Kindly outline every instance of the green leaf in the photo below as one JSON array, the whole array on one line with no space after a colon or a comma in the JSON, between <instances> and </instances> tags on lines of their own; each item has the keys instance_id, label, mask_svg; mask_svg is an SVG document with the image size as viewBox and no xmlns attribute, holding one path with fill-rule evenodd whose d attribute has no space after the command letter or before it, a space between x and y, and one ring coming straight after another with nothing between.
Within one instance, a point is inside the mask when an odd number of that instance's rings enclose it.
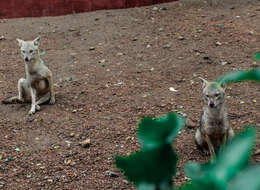
<instances>
[{"instance_id":1,"label":"green leaf","mask_svg":"<svg viewBox=\"0 0 260 190\"><path fill-rule=\"evenodd\" d=\"M258 52L257 52L253 55L253 59L256 61L260 61L260 51Z\"/></svg>"},{"instance_id":2,"label":"green leaf","mask_svg":"<svg viewBox=\"0 0 260 190\"><path fill-rule=\"evenodd\" d=\"M230 83L246 81L249 80L260 81L260 67L256 68L249 71L245 71L239 70L241 71L235 71L227 73L219 77L217 81L220 84L226 84Z\"/></svg>"},{"instance_id":3,"label":"green leaf","mask_svg":"<svg viewBox=\"0 0 260 190\"><path fill-rule=\"evenodd\" d=\"M72 77L71 77L64 79L64 81L68 82L72 81Z\"/></svg>"},{"instance_id":4,"label":"green leaf","mask_svg":"<svg viewBox=\"0 0 260 190\"><path fill-rule=\"evenodd\" d=\"M130 181L138 185L143 183L159 185L164 182L170 182L173 175L175 175L176 169L177 159L177 155L172 149L171 145L167 144L158 148L155 148L151 150L137 152L131 155L126 157L122 157L118 156L115 159L115 163L118 168L121 169L124 174L128 179Z\"/></svg>"},{"instance_id":5,"label":"green leaf","mask_svg":"<svg viewBox=\"0 0 260 190\"><path fill-rule=\"evenodd\" d=\"M46 52L44 51L40 53L40 56L42 56L46 54Z\"/></svg>"},{"instance_id":6,"label":"green leaf","mask_svg":"<svg viewBox=\"0 0 260 190\"><path fill-rule=\"evenodd\" d=\"M240 171L246 167L252 150L254 145L255 139L255 129L253 128L247 128L244 132L239 134L230 141L226 146L222 146L222 147L219 152L219 155L216 160L216 164L214 168L215 177L220 180L226 181L227 182L232 178Z\"/></svg>"},{"instance_id":7,"label":"green leaf","mask_svg":"<svg viewBox=\"0 0 260 190\"><path fill-rule=\"evenodd\" d=\"M137 190L173 190L172 186L170 185L172 184L170 184L166 182L167 183L162 183L157 185L153 184L142 183L137 186Z\"/></svg>"},{"instance_id":8,"label":"green leaf","mask_svg":"<svg viewBox=\"0 0 260 190\"><path fill-rule=\"evenodd\" d=\"M156 190L156 186L154 184L150 184L142 183L143 184L138 185L137 190Z\"/></svg>"},{"instance_id":9,"label":"green leaf","mask_svg":"<svg viewBox=\"0 0 260 190\"><path fill-rule=\"evenodd\" d=\"M236 190L240 189L251 190L260 190L260 182L259 178L260 172L260 165L255 165L257 166L251 166L246 169L239 174L233 179L229 185L229 186L228 190Z\"/></svg>"},{"instance_id":10,"label":"green leaf","mask_svg":"<svg viewBox=\"0 0 260 190\"><path fill-rule=\"evenodd\" d=\"M185 124L185 119L182 117L172 113L167 114L167 115L160 118L156 119L149 117L142 119L139 125L137 134L143 150L148 150L154 148L156 148L165 144L171 144L173 140L174 137L177 136L179 130L182 129Z\"/></svg>"},{"instance_id":11,"label":"green leaf","mask_svg":"<svg viewBox=\"0 0 260 190\"><path fill-rule=\"evenodd\" d=\"M195 183L191 181L188 181L187 183L176 189L174 190L202 190L200 186L199 186Z\"/></svg>"}]
</instances>

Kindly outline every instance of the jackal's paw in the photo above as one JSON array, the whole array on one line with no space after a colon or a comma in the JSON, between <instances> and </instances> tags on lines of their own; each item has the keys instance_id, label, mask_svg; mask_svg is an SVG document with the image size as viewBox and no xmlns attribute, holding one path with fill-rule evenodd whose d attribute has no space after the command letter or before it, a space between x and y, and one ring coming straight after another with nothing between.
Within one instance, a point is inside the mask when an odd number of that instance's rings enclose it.
<instances>
[{"instance_id":1,"label":"jackal's paw","mask_svg":"<svg viewBox=\"0 0 260 190\"><path fill-rule=\"evenodd\" d=\"M36 105L36 110L39 111L40 110L40 106L38 105Z\"/></svg>"},{"instance_id":2,"label":"jackal's paw","mask_svg":"<svg viewBox=\"0 0 260 190\"><path fill-rule=\"evenodd\" d=\"M36 111L35 109L31 109L28 113L29 115L33 115Z\"/></svg>"},{"instance_id":3,"label":"jackal's paw","mask_svg":"<svg viewBox=\"0 0 260 190\"><path fill-rule=\"evenodd\" d=\"M209 156L210 154L210 152L209 151L204 149L203 152L204 155Z\"/></svg>"},{"instance_id":4,"label":"jackal's paw","mask_svg":"<svg viewBox=\"0 0 260 190\"><path fill-rule=\"evenodd\" d=\"M51 97L49 104L53 104L51 105L55 104L55 97Z\"/></svg>"}]
</instances>

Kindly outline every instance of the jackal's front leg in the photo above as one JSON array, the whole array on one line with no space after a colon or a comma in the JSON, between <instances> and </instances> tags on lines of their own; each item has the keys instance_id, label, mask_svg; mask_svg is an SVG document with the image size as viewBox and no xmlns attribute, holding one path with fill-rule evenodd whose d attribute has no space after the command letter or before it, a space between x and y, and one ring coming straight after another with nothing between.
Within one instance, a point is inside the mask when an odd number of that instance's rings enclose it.
<instances>
[{"instance_id":1,"label":"jackal's front leg","mask_svg":"<svg viewBox=\"0 0 260 190\"><path fill-rule=\"evenodd\" d=\"M211 141L209 136L206 134L205 137L206 142L208 146L211 158L211 159L215 156L215 152L214 147Z\"/></svg>"},{"instance_id":2,"label":"jackal's front leg","mask_svg":"<svg viewBox=\"0 0 260 190\"><path fill-rule=\"evenodd\" d=\"M50 71L47 78L50 88L50 102L48 103L52 104L55 104L55 99L54 86L53 77L51 72Z\"/></svg>"},{"instance_id":3,"label":"jackal's front leg","mask_svg":"<svg viewBox=\"0 0 260 190\"><path fill-rule=\"evenodd\" d=\"M31 115L35 113L36 111L36 90L34 88L30 88L31 95L32 105L31 103L31 108L28 114Z\"/></svg>"}]
</instances>

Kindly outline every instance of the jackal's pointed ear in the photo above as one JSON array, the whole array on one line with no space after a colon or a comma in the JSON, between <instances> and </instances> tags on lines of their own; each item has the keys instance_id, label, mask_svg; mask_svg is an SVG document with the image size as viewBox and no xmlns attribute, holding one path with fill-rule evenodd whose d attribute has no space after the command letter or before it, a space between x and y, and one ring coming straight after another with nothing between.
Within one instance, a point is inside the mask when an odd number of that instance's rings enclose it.
<instances>
[{"instance_id":1,"label":"jackal's pointed ear","mask_svg":"<svg viewBox=\"0 0 260 190\"><path fill-rule=\"evenodd\" d=\"M34 40L33 41L33 42L35 46L39 46L40 38L40 36L39 36Z\"/></svg>"},{"instance_id":2,"label":"jackal's pointed ear","mask_svg":"<svg viewBox=\"0 0 260 190\"><path fill-rule=\"evenodd\" d=\"M17 39L18 43L19 43L19 47L21 47L24 41L20 39Z\"/></svg>"},{"instance_id":3,"label":"jackal's pointed ear","mask_svg":"<svg viewBox=\"0 0 260 190\"><path fill-rule=\"evenodd\" d=\"M207 86L208 82L208 81L200 77L198 78L200 79L202 83L202 87L205 88Z\"/></svg>"}]
</instances>

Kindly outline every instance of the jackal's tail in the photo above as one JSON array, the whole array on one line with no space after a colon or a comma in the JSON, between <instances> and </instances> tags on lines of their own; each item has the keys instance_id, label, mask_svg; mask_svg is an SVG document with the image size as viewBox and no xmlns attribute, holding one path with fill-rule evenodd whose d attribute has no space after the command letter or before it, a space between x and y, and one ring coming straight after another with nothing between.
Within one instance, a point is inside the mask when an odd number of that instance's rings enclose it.
<instances>
[{"instance_id":1,"label":"jackal's tail","mask_svg":"<svg viewBox=\"0 0 260 190\"><path fill-rule=\"evenodd\" d=\"M17 97L19 96L15 96L13 97L9 97L3 100L2 101L3 104L20 104L24 102Z\"/></svg>"}]
</instances>

